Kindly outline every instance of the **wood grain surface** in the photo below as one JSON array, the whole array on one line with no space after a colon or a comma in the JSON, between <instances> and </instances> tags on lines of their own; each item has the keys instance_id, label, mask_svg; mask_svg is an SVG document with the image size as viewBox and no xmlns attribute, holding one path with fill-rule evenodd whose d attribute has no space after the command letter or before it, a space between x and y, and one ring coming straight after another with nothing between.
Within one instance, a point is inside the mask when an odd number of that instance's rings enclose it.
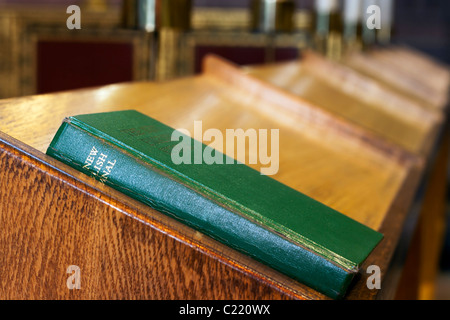
<instances>
[{"instance_id":1,"label":"wood grain surface","mask_svg":"<svg viewBox=\"0 0 450 320\"><path fill-rule=\"evenodd\" d=\"M434 134L411 130L405 137L405 145L412 146L410 150L359 123L311 103L222 61L213 58L205 60L205 71L202 75L160 83L138 82L13 99L0 101L0 197L2 233L0 240L2 275L9 281L0 283L0 295L9 298L137 298L174 299L178 298L243 299L285 298L326 299L324 296L206 237L48 157L44 153L64 117L78 114L135 109L175 128L184 128L193 132L194 121L201 120L204 129L280 129L279 172L272 177L299 191L384 234L385 238L367 260L348 295L350 299L374 299L379 291L369 290L365 284L365 267L374 264L380 266L384 275L387 270L410 206L428 160L427 154L414 153L411 149L430 150L437 143ZM67 265L78 265L86 276L82 283L86 289L82 293L69 290L65 285ZM387 131L395 132L399 119L384 124ZM438 119L431 113L426 118L430 123ZM388 115L378 121L390 121ZM260 169L261 163L249 166ZM394 113L385 112L394 118Z\"/></svg>"},{"instance_id":2,"label":"wood grain surface","mask_svg":"<svg viewBox=\"0 0 450 320\"><path fill-rule=\"evenodd\" d=\"M294 299L327 299L326 297L242 255L127 197L103 185L7 136L0 134L0 221L2 228L0 239L0 278L0 298L5 299ZM66 269L73 264L80 268L81 289L68 289L66 282L70 275Z\"/></svg>"},{"instance_id":3,"label":"wood grain surface","mask_svg":"<svg viewBox=\"0 0 450 320\"><path fill-rule=\"evenodd\" d=\"M301 60L267 65L244 67L245 72L250 75L272 84L303 99L320 108L327 110L333 114L344 118L348 121L360 125L373 133L388 140L417 155L427 156L430 151L431 142L436 136L436 129L441 126L444 116L442 112L407 97L388 86L381 83L342 64L328 60L319 55L309 51L304 51Z\"/></svg>"}]
</instances>

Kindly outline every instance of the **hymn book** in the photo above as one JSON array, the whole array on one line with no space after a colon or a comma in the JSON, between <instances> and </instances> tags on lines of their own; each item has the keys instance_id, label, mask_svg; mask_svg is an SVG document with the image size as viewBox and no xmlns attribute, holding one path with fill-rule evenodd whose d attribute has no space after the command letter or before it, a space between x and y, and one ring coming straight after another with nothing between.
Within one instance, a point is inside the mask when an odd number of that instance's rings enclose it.
<instances>
[{"instance_id":1,"label":"hymn book","mask_svg":"<svg viewBox=\"0 0 450 320\"><path fill-rule=\"evenodd\" d=\"M319 202L241 163L230 165L228 160L220 164L174 164L170 153L178 142L171 139L174 129L136 111L128 110L68 117L64 120L47 150L47 154L123 193L135 199L288 276L334 299L342 298L360 266L382 238L381 234ZM194 146L208 147L188 136Z\"/></svg>"}]
</instances>

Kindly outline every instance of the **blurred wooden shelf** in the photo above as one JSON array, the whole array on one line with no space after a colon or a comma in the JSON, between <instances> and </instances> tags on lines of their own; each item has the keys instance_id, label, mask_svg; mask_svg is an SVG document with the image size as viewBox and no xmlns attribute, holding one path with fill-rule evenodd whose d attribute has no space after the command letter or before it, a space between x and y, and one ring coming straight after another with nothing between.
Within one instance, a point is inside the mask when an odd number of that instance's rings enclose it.
<instances>
[{"instance_id":1,"label":"blurred wooden shelf","mask_svg":"<svg viewBox=\"0 0 450 320\"><path fill-rule=\"evenodd\" d=\"M319 55L306 51L298 61L294 61L260 66L254 66L243 68L246 73L276 86L283 90L347 120L363 127L384 139L393 142L409 152L426 157L431 152L432 142L436 136L436 131L441 127L445 117L442 109L432 108L422 101L418 101L398 92L390 86L348 67L344 64L330 61ZM382 68L379 73L385 73Z\"/></svg>"},{"instance_id":2,"label":"blurred wooden shelf","mask_svg":"<svg viewBox=\"0 0 450 320\"><path fill-rule=\"evenodd\" d=\"M390 87L390 89L426 106L430 109L442 110L443 108L448 106L449 98L448 88L450 81L450 70L448 66L408 47L396 46L386 48L373 50L363 54L358 52L352 53L343 59L343 63L353 69L363 74L373 78L379 82Z\"/></svg>"},{"instance_id":3,"label":"blurred wooden shelf","mask_svg":"<svg viewBox=\"0 0 450 320\"><path fill-rule=\"evenodd\" d=\"M126 83L73 91L25 97L0 101L0 223L3 229L0 238L1 266L0 298L12 299L328 299L325 296L171 219L166 216L111 189L45 155L46 149L64 117L79 114L128 109L135 109L175 128L185 128L192 131L195 120L203 120L203 129L250 128L280 129L280 169L274 178L328 205L346 215L384 234L383 241L368 258L347 295L347 299L374 299L389 291L390 283L383 283L381 290L371 290L366 287L367 266L376 265L381 268L383 280L387 275L403 229L420 184L424 181L426 169L432 162L431 152L414 152L354 121L329 111L213 57L208 57L202 75L160 83L144 82ZM418 146L417 150L432 150L438 147L438 133L442 128L442 122L436 122L437 127L423 136L410 134L410 145ZM81 271L81 290L69 290L66 285L69 265L78 265Z\"/></svg>"}]
</instances>

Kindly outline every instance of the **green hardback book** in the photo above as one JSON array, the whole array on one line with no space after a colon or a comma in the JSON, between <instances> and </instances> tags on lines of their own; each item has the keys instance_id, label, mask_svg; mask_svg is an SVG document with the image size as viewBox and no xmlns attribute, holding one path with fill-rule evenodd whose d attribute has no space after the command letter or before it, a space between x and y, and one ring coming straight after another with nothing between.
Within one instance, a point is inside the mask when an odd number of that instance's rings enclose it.
<instances>
[{"instance_id":1,"label":"green hardback book","mask_svg":"<svg viewBox=\"0 0 450 320\"><path fill-rule=\"evenodd\" d=\"M382 238L381 234L355 221L319 202L241 163L230 165L225 159L223 164L174 164L171 157L172 149L180 142L170 140L174 129L136 111L123 111L82 115L65 118L48 149L47 154L158 210L223 243L335 299L343 297L359 267ZM193 148L208 148L204 144L183 135L191 141Z\"/></svg>"}]
</instances>

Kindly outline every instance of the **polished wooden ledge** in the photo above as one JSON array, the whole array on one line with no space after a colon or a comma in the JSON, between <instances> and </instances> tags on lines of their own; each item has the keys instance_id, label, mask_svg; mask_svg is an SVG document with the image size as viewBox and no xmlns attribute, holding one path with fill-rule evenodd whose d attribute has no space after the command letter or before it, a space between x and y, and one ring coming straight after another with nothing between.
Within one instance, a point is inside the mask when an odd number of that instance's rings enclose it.
<instances>
[{"instance_id":1,"label":"polished wooden ledge","mask_svg":"<svg viewBox=\"0 0 450 320\"><path fill-rule=\"evenodd\" d=\"M192 129L195 120L202 120L204 129L247 128L280 128L280 169L274 178L383 233L385 238L366 261L346 298L351 299L375 299L388 291L389 283L384 283L381 290L370 290L366 284L368 266L376 265L381 268L383 280L388 273L403 230L420 185L426 180L426 170L433 162L432 151L439 147L438 133L442 131L442 122L437 122L433 130L423 132L426 136L411 135L410 139L419 139L421 152L414 152L356 122L330 111L216 58L210 57L205 62L205 71L202 75L161 83L139 82L13 99L0 101L0 223L3 229L0 238L1 266L0 298L13 299L328 299L323 295L273 270L64 165L43 154L64 117L77 114L129 109L135 109L176 128ZM69 265L78 265L81 271L81 290L69 290L66 285ZM410 145L419 145L415 140Z\"/></svg>"}]
</instances>

